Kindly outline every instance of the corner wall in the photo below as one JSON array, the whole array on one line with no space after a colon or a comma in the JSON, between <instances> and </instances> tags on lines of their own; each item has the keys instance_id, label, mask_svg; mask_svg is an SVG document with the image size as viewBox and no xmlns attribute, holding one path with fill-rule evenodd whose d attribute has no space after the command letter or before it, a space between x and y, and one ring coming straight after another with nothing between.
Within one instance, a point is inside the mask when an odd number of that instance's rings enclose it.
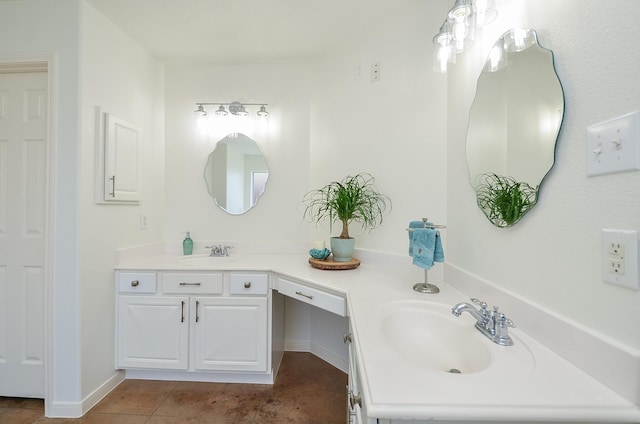
<instances>
[{"instance_id":1,"label":"corner wall","mask_svg":"<svg viewBox=\"0 0 640 424\"><path fill-rule=\"evenodd\" d=\"M357 239L355 247L406 256L408 266L412 266L407 253L408 243L405 229L410 221L427 217L433 222L446 224L446 95L446 77L432 71L432 36L439 27L446 12L446 2L404 0L395 4L382 21L372 23L368 29L343 43L331 54L316 61L312 84L310 189L320 188L326 183L361 172L369 172L374 176L378 189L392 199L392 210L384 219L382 226L370 232L362 232L356 223L350 226L350 234ZM312 229L311 239L324 240L339 235L340 227L330 230L328 224ZM380 62L382 73L381 81L371 82L371 65ZM435 265L434 276L442 275L441 265ZM443 241L446 249L448 238L445 230ZM362 78L357 75L358 66L363 70Z\"/></svg>"},{"instance_id":2,"label":"corner wall","mask_svg":"<svg viewBox=\"0 0 640 424\"><path fill-rule=\"evenodd\" d=\"M601 228L640 229L640 171L594 177L586 177L586 126L639 109L640 89L637 79L640 69L637 40L640 35L636 20L640 13L640 3L632 0L599 1L595 0L538 0L498 0L497 7L500 15L477 39L470 53L463 54L449 72L448 97L448 170L448 262L521 297L531 303L544 307L636 349L640 349L640 292L604 283L601 276L601 245L600 232ZM475 205L474 194L468 181L464 148L469 109L474 98L476 81L485 57L495 40L506 30L515 27L527 27L537 29L541 46L553 50L557 72L565 94L565 116L557 145L555 165L542 184L538 205L513 228L501 229L492 226ZM505 311L517 322L518 311Z\"/></svg>"},{"instance_id":3,"label":"corner wall","mask_svg":"<svg viewBox=\"0 0 640 424\"><path fill-rule=\"evenodd\" d=\"M81 140L78 151L79 187L78 217L79 299L81 311L81 398L75 401L84 413L118 381L115 369L115 281L116 249L163 241L164 230L164 67L137 43L90 5L82 1L81 6L80 35L80 87L81 99L80 122ZM96 204L95 200L97 144L95 106L135 124L140 130L141 202L130 205L112 205ZM141 214L147 215L148 225L146 229L139 228Z\"/></svg>"}]
</instances>

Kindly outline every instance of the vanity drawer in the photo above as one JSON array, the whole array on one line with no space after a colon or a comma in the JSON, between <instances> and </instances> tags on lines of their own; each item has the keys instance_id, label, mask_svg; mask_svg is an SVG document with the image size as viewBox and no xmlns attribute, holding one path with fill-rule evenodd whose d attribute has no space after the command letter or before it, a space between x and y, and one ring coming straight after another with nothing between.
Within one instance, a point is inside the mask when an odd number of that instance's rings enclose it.
<instances>
[{"instance_id":1,"label":"vanity drawer","mask_svg":"<svg viewBox=\"0 0 640 424\"><path fill-rule=\"evenodd\" d=\"M278 291L282 294L331 312L341 316L346 316L346 301L344 297L339 296L316 289L279 277L278 280Z\"/></svg>"},{"instance_id":2,"label":"vanity drawer","mask_svg":"<svg viewBox=\"0 0 640 424\"><path fill-rule=\"evenodd\" d=\"M223 290L223 273L162 273L162 288L164 293L185 293L208 294L222 294Z\"/></svg>"},{"instance_id":3,"label":"vanity drawer","mask_svg":"<svg viewBox=\"0 0 640 424\"><path fill-rule=\"evenodd\" d=\"M118 272L118 288L120 293L155 293L157 284L156 277L156 273L150 272Z\"/></svg>"},{"instance_id":4,"label":"vanity drawer","mask_svg":"<svg viewBox=\"0 0 640 424\"><path fill-rule=\"evenodd\" d=\"M230 282L229 291L231 295L265 295L268 293L269 285L269 281L268 274L264 273L232 273L230 276Z\"/></svg>"}]
</instances>

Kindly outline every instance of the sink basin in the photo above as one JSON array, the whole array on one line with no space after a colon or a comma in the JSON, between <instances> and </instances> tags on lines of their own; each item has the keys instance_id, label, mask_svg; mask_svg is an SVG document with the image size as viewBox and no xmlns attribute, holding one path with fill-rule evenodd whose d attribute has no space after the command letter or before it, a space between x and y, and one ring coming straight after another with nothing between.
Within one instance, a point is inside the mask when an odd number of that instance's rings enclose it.
<instances>
[{"instance_id":1,"label":"sink basin","mask_svg":"<svg viewBox=\"0 0 640 424\"><path fill-rule=\"evenodd\" d=\"M492 342L487 339L475 329L473 318L464 316L457 318L451 314L451 308L446 305L434 303L404 301L384 305L370 316L369 323L380 338L382 343L417 368L457 374L468 374L486 370L492 363L492 356L490 350Z\"/></svg>"},{"instance_id":2,"label":"sink basin","mask_svg":"<svg viewBox=\"0 0 640 424\"><path fill-rule=\"evenodd\" d=\"M194 255L184 256L178 257L177 261L182 265L191 266L213 266L225 264L236 261L236 258L228 256L222 257L213 257L206 254L200 255Z\"/></svg>"}]
</instances>

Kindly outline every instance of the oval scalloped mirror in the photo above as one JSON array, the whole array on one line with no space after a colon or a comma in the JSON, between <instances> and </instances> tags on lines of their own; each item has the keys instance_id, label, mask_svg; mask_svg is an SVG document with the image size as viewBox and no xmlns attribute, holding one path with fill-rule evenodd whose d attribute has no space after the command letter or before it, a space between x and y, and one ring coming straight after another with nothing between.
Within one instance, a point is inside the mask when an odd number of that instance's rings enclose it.
<instances>
[{"instance_id":1,"label":"oval scalloped mirror","mask_svg":"<svg viewBox=\"0 0 640 424\"><path fill-rule=\"evenodd\" d=\"M242 133L235 133L228 135L216 143L216 147L209 155L204 174L209 193L213 198L217 206L229 214L238 215L246 212L256 205L258 198L264 193L269 174L268 168L265 160L255 141Z\"/></svg>"},{"instance_id":2,"label":"oval scalloped mirror","mask_svg":"<svg viewBox=\"0 0 640 424\"><path fill-rule=\"evenodd\" d=\"M466 151L470 180L476 192L477 204L491 223L499 227L510 227L519 221L537 202L540 185L554 163L556 143L563 117L564 107L563 91L554 67L552 51L540 47L535 29L513 29L506 32L495 44L478 79L476 95L471 109L466 144Z\"/></svg>"}]
</instances>

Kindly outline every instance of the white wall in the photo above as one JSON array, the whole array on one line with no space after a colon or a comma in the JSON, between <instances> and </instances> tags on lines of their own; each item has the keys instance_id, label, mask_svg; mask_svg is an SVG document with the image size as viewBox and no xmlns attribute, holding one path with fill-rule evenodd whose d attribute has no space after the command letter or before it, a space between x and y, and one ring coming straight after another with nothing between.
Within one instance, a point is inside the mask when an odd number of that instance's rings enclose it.
<instances>
[{"instance_id":1,"label":"white wall","mask_svg":"<svg viewBox=\"0 0 640 424\"><path fill-rule=\"evenodd\" d=\"M448 262L532 302L609 336L636 349L640 348L640 293L604 283L601 276L601 243L600 232L601 228L640 229L640 172L593 177L586 177L586 126L638 109L640 97L640 62L637 19L640 14L640 3L633 0L600 1L594 0L526 0L498 1L499 18L486 29L469 54L465 53L449 73L448 110L448 215ZM464 149L468 113L475 91L475 84L488 49L503 32L511 27L531 27L538 31L540 45L554 51L557 71L565 93L565 117L557 145L555 166L543 183L538 205L513 228L501 229L492 226L474 205L474 194L468 182ZM508 311L516 322L518 311Z\"/></svg>"},{"instance_id":2,"label":"white wall","mask_svg":"<svg viewBox=\"0 0 640 424\"><path fill-rule=\"evenodd\" d=\"M220 242L224 240L303 241L308 239L307 229L297 211L299 200L308 189L309 144L309 66L297 63L221 66L193 65L172 65L166 67L166 148L167 160L165 185L166 203L165 239L179 248L185 231L190 231L198 249L198 241ZM269 113L269 131L253 131L247 134L252 137L265 157L270 173L265 194L259 199L257 207L242 215L232 216L218 208L208 192L204 177L204 172L209 153L215 148L215 142L227 135L221 132L209 138L196 130L194 111L196 102L267 102ZM252 105L249 112L254 116L257 109Z\"/></svg>"},{"instance_id":3,"label":"white wall","mask_svg":"<svg viewBox=\"0 0 640 424\"><path fill-rule=\"evenodd\" d=\"M356 35L328 57L320 59L314 67L311 122L310 189L318 188L331 181L360 172L369 172L374 176L378 189L392 199L392 212L385 218L381 227L370 232L364 232L354 223L350 228L351 236L357 238L356 247L407 256L408 246L406 228L409 221L426 217L437 223L446 224L446 77L432 72L432 58L431 39L441 24L446 10L445 2L428 2L417 0L397 2L396 9L380 22L373 23L368 31ZM339 225L331 234L328 225L313 230L310 239L317 240L339 235ZM370 83L370 66L379 61L382 66L382 80ZM356 79L356 67L364 62L365 78ZM445 231L443 239L446 248L448 241ZM441 272L440 266L436 265L434 272Z\"/></svg>"},{"instance_id":4,"label":"white wall","mask_svg":"<svg viewBox=\"0 0 640 424\"><path fill-rule=\"evenodd\" d=\"M79 285L81 312L81 361L82 365L81 396L84 400L114 374L114 337L115 331L114 282L115 250L124 247L162 241L164 232L164 75L163 66L129 37L86 2L81 2L80 54L81 58L81 142L79 148L79 198L78 207ZM139 205L99 205L95 203L96 159L95 106L135 124L139 129L141 144L141 200ZM140 214L146 214L148 221L148 229L140 230Z\"/></svg>"},{"instance_id":5,"label":"white wall","mask_svg":"<svg viewBox=\"0 0 640 424\"><path fill-rule=\"evenodd\" d=\"M54 236L48 261L51 273L47 284L56 308L49 311L47 323L53 342L54 349L63 348L48 365L49 377L48 386L56 395L47 399L47 405L77 400L79 396L81 374L79 337L80 315L77 299L78 288L77 267L77 232L76 221L77 187L78 110L79 89L78 84L78 31L79 13L78 0L63 0L52 2L46 0L0 1L0 59L23 59L29 61L34 56L49 56L53 58L51 73L54 79L50 91L53 101L50 118L51 136L48 147L49 155L53 158L49 172L50 195L56 198L50 209L49 234Z\"/></svg>"}]
</instances>

